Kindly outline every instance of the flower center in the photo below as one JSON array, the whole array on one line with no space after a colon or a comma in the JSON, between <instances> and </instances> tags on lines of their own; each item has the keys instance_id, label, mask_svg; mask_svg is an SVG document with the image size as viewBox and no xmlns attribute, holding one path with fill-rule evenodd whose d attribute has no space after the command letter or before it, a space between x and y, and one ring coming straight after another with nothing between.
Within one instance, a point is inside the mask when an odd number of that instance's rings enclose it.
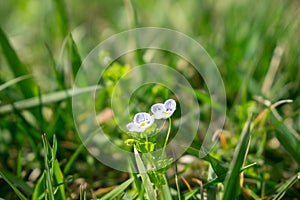
<instances>
[{"instance_id":1,"label":"flower center","mask_svg":"<svg viewBox=\"0 0 300 200\"><path fill-rule=\"evenodd\" d=\"M140 127L143 127L147 124L145 122L141 122L140 125Z\"/></svg>"}]
</instances>

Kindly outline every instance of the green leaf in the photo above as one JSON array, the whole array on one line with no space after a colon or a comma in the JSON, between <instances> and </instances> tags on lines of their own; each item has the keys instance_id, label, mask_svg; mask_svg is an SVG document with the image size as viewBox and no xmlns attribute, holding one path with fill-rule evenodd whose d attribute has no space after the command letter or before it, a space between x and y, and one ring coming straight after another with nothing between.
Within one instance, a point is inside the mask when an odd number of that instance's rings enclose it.
<instances>
[{"instance_id":1,"label":"green leaf","mask_svg":"<svg viewBox=\"0 0 300 200\"><path fill-rule=\"evenodd\" d=\"M276 130L275 135L278 140L285 149L298 164L300 164L300 138L298 133L294 131L294 132L284 124L284 123L281 119L281 118L276 111L275 109L276 108L272 109L269 116L272 123L275 127Z\"/></svg>"},{"instance_id":2,"label":"green leaf","mask_svg":"<svg viewBox=\"0 0 300 200\"><path fill-rule=\"evenodd\" d=\"M115 188L104 196L100 198L102 199L100 200L110 200L115 198L123 192L124 192L129 185L133 182L134 178L131 178L129 179L117 187Z\"/></svg>"},{"instance_id":3,"label":"green leaf","mask_svg":"<svg viewBox=\"0 0 300 200\"><path fill-rule=\"evenodd\" d=\"M149 142L150 141L147 141L143 142L136 142L136 146L135 146L138 151L142 153L144 153L153 152L155 148L155 143Z\"/></svg>"},{"instance_id":4,"label":"green leaf","mask_svg":"<svg viewBox=\"0 0 300 200\"><path fill-rule=\"evenodd\" d=\"M156 198L156 194L153 188L153 184L151 182L149 177L147 173L147 171L135 147L134 146L134 151L137 167L141 176L143 183L143 184L145 187L146 192L150 200L155 200Z\"/></svg>"},{"instance_id":5,"label":"green leaf","mask_svg":"<svg viewBox=\"0 0 300 200\"><path fill-rule=\"evenodd\" d=\"M91 141L98 132L96 130L94 133L90 134L88 138L83 142L80 145L75 152L70 158L67 163L63 171L64 175L67 175L73 164L76 160L76 159L79 155L85 148L85 144L86 144Z\"/></svg>"},{"instance_id":6,"label":"green leaf","mask_svg":"<svg viewBox=\"0 0 300 200\"><path fill-rule=\"evenodd\" d=\"M64 77L63 70L58 70L57 65L57 64L54 57L52 52L48 44L46 44L46 47L49 54L49 59L51 62L52 69L56 79L56 83L58 84L58 88L61 89L65 89L64 82Z\"/></svg>"},{"instance_id":7,"label":"green leaf","mask_svg":"<svg viewBox=\"0 0 300 200\"><path fill-rule=\"evenodd\" d=\"M46 178L45 176L47 194L45 195L48 196L49 194L49 198L52 200L57 199L65 200L66 199L65 192L64 181L64 177L61 170L58 162L56 158L56 154L57 144L55 136L54 135L53 142L53 149L49 144L45 134L43 134L43 140L45 156L45 172Z\"/></svg>"},{"instance_id":8,"label":"green leaf","mask_svg":"<svg viewBox=\"0 0 300 200\"><path fill-rule=\"evenodd\" d=\"M37 182L35 186L34 192L33 193L32 200L40 200L44 199L45 195L45 189L44 184L45 178L45 174L44 172Z\"/></svg>"},{"instance_id":9,"label":"green leaf","mask_svg":"<svg viewBox=\"0 0 300 200\"><path fill-rule=\"evenodd\" d=\"M78 71L81 66L82 61L81 60L77 46L73 39L72 34L69 34L69 42L68 40L69 48L69 55L72 67L73 77L74 78L75 78Z\"/></svg>"},{"instance_id":10,"label":"green leaf","mask_svg":"<svg viewBox=\"0 0 300 200\"><path fill-rule=\"evenodd\" d=\"M64 178L63 174L61 170L58 162L56 158L53 163L53 175L54 185L56 188L56 192L55 197L56 199L60 199L62 200L66 199L65 191Z\"/></svg>"},{"instance_id":11,"label":"green leaf","mask_svg":"<svg viewBox=\"0 0 300 200\"><path fill-rule=\"evenodd\" d=\"M61 32L61 36L63 37L67 36L68 32L69 32L69 28L68 19L65 2L64 0L55 0L56 8L57 14L56 12L57 18L58 28L59 28Z\"/></svg>"},{"instance_id":12,"label":"green leaf","mask_svg":"<svg viewBox=\"0 0 300 200\"><path fill-rule=\"evenodd\" d=\"M224 186L224 194L223 199L225 200L230 199L228 200L234 199L239 189L239 175L243 164L248 152L250 141L250 125L252 117L251 118L252 115L250 114L243 129L242 133L234 153L233 159L229 168L229 171L225 179Z\"/></svg>"},{"instance_id":13,"label":"green leaf","mask_svg":"<svg viewBox=\"0 0 300 200\"><path fill-rule=\"evenodd\" d=\"M217 194L217 185L212 185L208 187L207 188L207 198L211 200L216 200ZM216 176L216 175L211 165L210 164L208 171L208 175L207 179L210 180L214 179Z\"/></svg>"},{"instance_id":14,"label":"green leaf","mask_svg":"<svg viewBox=\"0 0 300 200\"><path fill-rule=\"evenodd\" d=\"M2 48L3 51L2 51L6 59L9 66L15 77L20 77L26 75L28 75L28 73L25 66L20 60L17 55L4 32L0 26L0 44ZM32 79L26 79L28 80L24 80L22 84L18 84L19 88L20 88L23 95L27 98L34 96L34 91L33 89L36 84Z\"/></svg>"},{"instance_id":15,"label":"green leaf","mask_svg":"<svg viewBox=\"0 0 300 200\"><path fill-rule=\"evenodd\" d=\"M209 154L208 154L204 156L201 156L203 160L208 161L211 165L215 173L219 176L226 174L228 170L228 168L229 167L225 166L225 163L215 158ZM187 150L187 152L194 156L199 157L201 154L200 150L197 149L192 147L189 147Z\"/></svg>"},{"instance_id":16,"label":"green leaf","mask_svg":"<svg viewBox=\"0 0 300 200\"><path fill-rule=\"evenodd\" d=\"M193 198L193 199L197 199L195 197L196 195L199 191L199 189L195 189L193 190L188 192L184 194L183 199L185 200L189 200Z\"/></svg>"},{"instance_id":17,"label":"green leaf","mask_svg":"<svg viewBox=\"0 0 300 200\"><path fill-rule=\"evenodd\" d=\"M53 179L52 174L50 170L51 162L51 158L49 154L51 151L49 148L49 144L46 137L46 134L44 134L42 135L44 151L44 155L45 173L45 181L46 185L45 190L47 191L46 195L45 193L46 199L55 200L54 196L54 192L53 183L52 185Z\"/></svg>"},{"instance_id":18,"label":"green leaf","mask_svg":"<svg viewBox=\"0 0 300 200\"><path fill-rule=\"evenodd\" d=\"M0 169L0 175L10 186L14 191L18 197L22 200L27 200L27 199L22 193L16 186L15 184L18 182L19 183L21 183L21 181L19 180L11 174L6 171L2 169ZM25 188L29 186L24 187L25 186L24 184L26 183L22 183L23 187Z\"/></svg>"},{"instance_id":19,"label":"green leaf","mask_svg":"<svg viewBox=\"0 0 300 200\"><path fill-rule=\"evenodd\" d=\"M222 174L206 183L205 185L204 183L204 188L207 188L217 184L218 183L222 182L224 181L227 174L228 173L223 173L225 174ZM251 163L253 164L250 164L246 166L241 168L240 173L249 168L257 164L255 163Z\"/></svg>"},{"instance_id":20,"label":"green leaf","mask_svg":"<svg viewBox=\"0 0 300 200\"><path fill-rule=\"evenodd\" d=\"M170 194L170 189L165 176L163 176L165 184L163 184L161 189L163 198L165 200L172 200L171 193Z\"/></svg>"},{"instance_id":21,"label":"green leaf","mask_svg":"<svg viewBox=\"0 0 300 200\"><path fill-rule=\"evenodd\" d=\"M79 155L85 148L84 144L82 143L76 150L74 154L69 158L67 164L66 164L64 169L63 172L65 175L68 174L72 166L76 159Z\"/></svg>"}]
</instances>

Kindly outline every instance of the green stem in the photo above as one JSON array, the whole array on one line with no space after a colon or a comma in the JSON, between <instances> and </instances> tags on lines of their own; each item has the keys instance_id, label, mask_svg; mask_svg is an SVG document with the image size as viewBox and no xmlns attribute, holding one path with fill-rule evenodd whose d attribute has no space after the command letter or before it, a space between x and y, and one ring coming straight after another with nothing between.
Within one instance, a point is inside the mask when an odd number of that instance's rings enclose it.
<instances>
[{"instance_id":1,"label":"green stem","mask_svg":"<svg viewBox=\"0 0 300 200\"><path fill-rule=\"evenodd\" d=\"M164 146L163 145L163 150L165 150L170 134L171 130L171 118L169 118L169 124L168 131Z\"/></svg>"},{"instance_id":2,"label":"green stem","mask_svg":"<svg viewBox=\"0 0 300 200\"><path fill-rule=\"evenodd\" d=\"M162 155L161 156L163 157L164 152L166 148L167 143L170 135L171 130L171 126L172 122L171 124L171 118L169 118L169 125L167 134L166 138L162 151Z\"/></svg>"}]
</instances>

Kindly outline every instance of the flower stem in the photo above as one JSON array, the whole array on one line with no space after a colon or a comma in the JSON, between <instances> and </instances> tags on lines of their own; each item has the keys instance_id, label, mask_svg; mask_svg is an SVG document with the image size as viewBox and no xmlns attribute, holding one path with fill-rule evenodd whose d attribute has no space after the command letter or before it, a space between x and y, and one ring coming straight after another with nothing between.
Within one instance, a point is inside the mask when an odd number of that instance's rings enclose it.
<instances>
[{"instance_id":1,"label":"flower stem","mask_svg":"<svg viewBox=\"0 0 300 200\"><path fill-rule=\"evenodd\" d=\"M164 150L166 146L170 135L171 129L171 118L169 118L169 124L167 136L165 141L164 148Z\"/></svg>"},{"instance_id":2,"label":"flower stem","mask_svg":"<svg viewBox=\"0 0 300 200\"><path fill-rule=\"evenodd\" d=\"M164 152L169 138L171 130L171 126L172 122L171 124L171 118L169 118L169 125L167 134L166 139L164 144L162 154Z\"/></svg>"}]
</instances>

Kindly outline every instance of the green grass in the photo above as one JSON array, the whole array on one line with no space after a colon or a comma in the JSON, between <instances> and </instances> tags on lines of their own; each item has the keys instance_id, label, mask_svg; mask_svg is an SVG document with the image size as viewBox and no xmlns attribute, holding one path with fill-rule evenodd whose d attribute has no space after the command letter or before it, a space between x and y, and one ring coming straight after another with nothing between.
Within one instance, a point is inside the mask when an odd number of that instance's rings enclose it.
<instances>
[{"instance_id":1,"label":"green grass","mask_svg":"<svg viewBox=\"0 0 300 200\"><path fill-rule=\"evenodd\" d=\"M30 1L13 0L0 2L0 199L143 199L147 196L151 199L200 199L204 197L210 199L260 199L264 198L287 199L300 199L299 172L300 156L300 37L299 2L295 0L236 1L232 0L218 1L148 1L144 0L102 1L91 0L85 2L77 0L53 1ZM210 108L221 109L219 103L211 101L204 81L189 64L183 65L183 60L167 52L155 52L141 50L119 58L104 75L102 87L91 86L73 92L72 86L81 63L91 50L102 41L116 33L132 28L154 26L168 28L183 32L203 45L218 67L225 85L227 106L226 121L218 143L208 155L201 156L200 148L204 138L196 137L183 156L171 165L163 176L143 173L145 165L137 153L131 167L142 173L133 174L112 169L102 164L85 149L77 133L73 118L71 98L97 89L97 96L95 106L98 112L104 113L111 108L110 100L114 86L122 75L138 64L148 63L146 57L153 54L152 61L165 64L178 71L186 77L193 89L186 92L195 93L201 109L199 135L207 129L211 117ZM150 85L140 88L131 98L130 108L137 112L152 104L172 97L172 92L164 87ZM111 141L120 144L123 148L131 149L123 143L129 137L118 129L114 120L109 117L101 123ZM155 185L150 180L156 175L163 185ZM157 144L163 146L165 135L161 135ZM181 119L180 112L175 112L174 119ZM179 128L173 120L172 130Z\"/></svg>"}]
</instances>

